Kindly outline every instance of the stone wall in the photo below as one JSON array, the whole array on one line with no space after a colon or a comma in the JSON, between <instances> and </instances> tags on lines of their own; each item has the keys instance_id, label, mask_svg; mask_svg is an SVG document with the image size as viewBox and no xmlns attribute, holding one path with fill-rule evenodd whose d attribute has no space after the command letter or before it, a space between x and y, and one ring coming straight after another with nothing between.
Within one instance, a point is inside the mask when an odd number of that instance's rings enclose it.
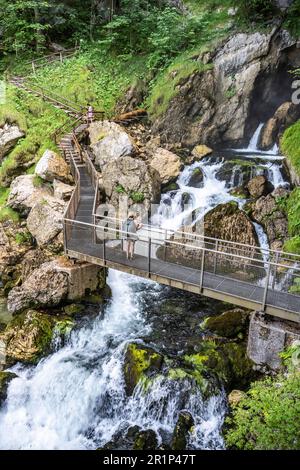
<instances>
[{"instance_id":1,"label":"stone wall","mask_svg":"<svg viewBox=\"0 0 300 470\"><path fill-rule=\"evenodd\" d=\"M300 325L286 321L280 321L268 316L264 316L254 311L251 316L249 331L247 353L249 358L256 364L258 369L265 370L263 369L279 370L281 366L281 360L279 355L285 348L289 346L295 341L300 341Z\"/></svg>"}]
</instances>

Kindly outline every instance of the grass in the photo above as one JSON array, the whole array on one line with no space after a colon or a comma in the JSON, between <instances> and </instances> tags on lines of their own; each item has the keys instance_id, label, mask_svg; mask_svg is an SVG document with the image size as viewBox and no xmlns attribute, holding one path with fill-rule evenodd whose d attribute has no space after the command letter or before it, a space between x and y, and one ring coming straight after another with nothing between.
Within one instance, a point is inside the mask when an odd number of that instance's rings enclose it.
<instances>
[{"instance_id":1,"label":"grass","mask_svg":"<svg viewBox=\"0 0 300 470\"><path fill-rule=\"evenodd\" d=\"M283 153L287 156L296 172L300 175L300 120L299 120L285 131L281 141L281 148Z\"/></svg>"},{"instance_id":2,"label":"grass","mask_svg":"<svg viewBox=\"0 0 300 470\"><path fill-rule=\"evenodd\" d=\"M46 149L58 150L56 145L52 136L55 131L68 120L64 112L55 108L39 99L32 96L8 84L6 98L6 103L0 106L0 125L5 122L16 123L26 134L24 138L19 140L17 145L3 161L0 167L0 185L8 187L14 177L27 172L40 158Z\"/></svg>"}]
</instances>

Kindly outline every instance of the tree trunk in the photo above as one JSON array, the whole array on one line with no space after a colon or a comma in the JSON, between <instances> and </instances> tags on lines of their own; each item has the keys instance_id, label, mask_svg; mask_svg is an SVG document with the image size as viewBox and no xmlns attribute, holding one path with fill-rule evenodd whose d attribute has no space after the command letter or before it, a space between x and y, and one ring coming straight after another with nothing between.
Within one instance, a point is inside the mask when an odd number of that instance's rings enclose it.
<instances>
[{"instance_id":1,"label":"tree trunk","mask_svg":"<svg viewBox=\"0 0 300 470\"><path fill-rule=\"evenodd\" d=\"M36 47L36 51L39 52L40 50L41 45L43 41L43 36L42 31L39 25L40 25L40 15L38 6L35 3L34 10L34 16L36 27L36 35L35 39Z\"/></svg>"}]
</instances>

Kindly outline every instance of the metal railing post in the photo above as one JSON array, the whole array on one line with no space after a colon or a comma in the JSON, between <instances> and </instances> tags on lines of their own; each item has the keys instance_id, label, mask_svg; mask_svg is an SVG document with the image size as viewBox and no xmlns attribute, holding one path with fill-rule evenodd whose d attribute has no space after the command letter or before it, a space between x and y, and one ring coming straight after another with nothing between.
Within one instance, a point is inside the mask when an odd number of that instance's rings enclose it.
<instances>
[{"instance_id":1,"label":"metal railing post","mask_svg":"<svg viewBox=\"0 0 300 470\"><path fill-rule=\"evenodd\" d=\"M166 262L167 250L167 230L165 230L164 237L164 262Z\"/></svg>"},{"instance_id":2,"label":"metal railing post","mask_svg":"<svg viewBox=\"0 0 300 470\"><path fill-rule=\"evenodd\" d=\"M276 252L275 259L275 263L273 273L272 285L271 286L272 290L274 290L276 281L277 271L277 266L279 259L279 252Z\"/></svg>"},{"instance_id":3,"label":"metal railing post","mask_svg":"<svg viewBox=\"0 0 300 470\"><path fill-rule=\"evenodd\" d=\"M103 245L103 256L104 266L106 266L106 239L104 234Z\"/></svg>"},{"instance_id":4,"label":"metal railing post","mask_svg":"<svg viewBox=\"0 0 300 470\"><path fill-rule=\"evenodd\" d=\"M204 272L205 260L205 248L203 248L202 251L201 263L200 280L200 293L202 293L203 289Z\"/></svg>"},{"instance_id":5,"label":"metal railing post","mask_svg":"<svg viewBox=\"0 0 300 470\"><path fill-rule=\"evenodd\" d=\"M151 240L151 236L150 234L148 241L148 275L150 278L151 272L151 248L152 244L151 242L152 238Z\"/></svg>"},{"instance_id":6,"label":"metal railing post","mask_svg":"<svg viewBox=\"0 0 300 470\"><path fill-rule=\"evenodd\" d=\"M268 266L266 278L266 282L263 296L262 305L262 312L265 312L267 300L267 296L269 287L269 283L271 271L271 263L269 260L268 265Z\"/></svg>"},{"instance_id":7,"label":"metal railing post","mask_svg":"<svg viewBox=\"0 0 300 470\"><path fill-rule=\"evenodd\" d=\"M217 268L217 257L218 253L217 255L218 247L218 240L216 240L215 246L215 250L216 252L214 256L214 262L213 273L216 274Z\"/></svg>"}]
</instances>

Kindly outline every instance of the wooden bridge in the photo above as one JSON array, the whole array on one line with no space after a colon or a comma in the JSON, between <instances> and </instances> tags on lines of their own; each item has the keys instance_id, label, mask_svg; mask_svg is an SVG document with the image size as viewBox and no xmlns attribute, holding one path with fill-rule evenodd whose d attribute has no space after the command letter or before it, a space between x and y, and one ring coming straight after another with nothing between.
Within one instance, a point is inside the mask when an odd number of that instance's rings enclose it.
<instances>
[{"instance_id":1,"label":"wooden bridge","mask_svg":"<svg viewBox=\"0 0 300 470\"><path fill-rule=\"evenodd\" d=\"M165 230L158 227L146 225L143 229L136 244L136 254L134 260L127 260L124 248L124 234L121 220L97 215L97 208L99 204L99 176L87 151L81 147L78 137L86 128L80 107L60 97L51 95L45 90L33 88L19 77L14 77L12 83L62 109L75 120L72 124L68 123L69 129L60 140L60 148L66 160L69 164L76 184L63 219L65 252L69 257L125 272L153 280L159 283L202 295L299 323L300 319L300 256L222 240L212 239L196 233Z\"/></svg>"}]
</instances>

